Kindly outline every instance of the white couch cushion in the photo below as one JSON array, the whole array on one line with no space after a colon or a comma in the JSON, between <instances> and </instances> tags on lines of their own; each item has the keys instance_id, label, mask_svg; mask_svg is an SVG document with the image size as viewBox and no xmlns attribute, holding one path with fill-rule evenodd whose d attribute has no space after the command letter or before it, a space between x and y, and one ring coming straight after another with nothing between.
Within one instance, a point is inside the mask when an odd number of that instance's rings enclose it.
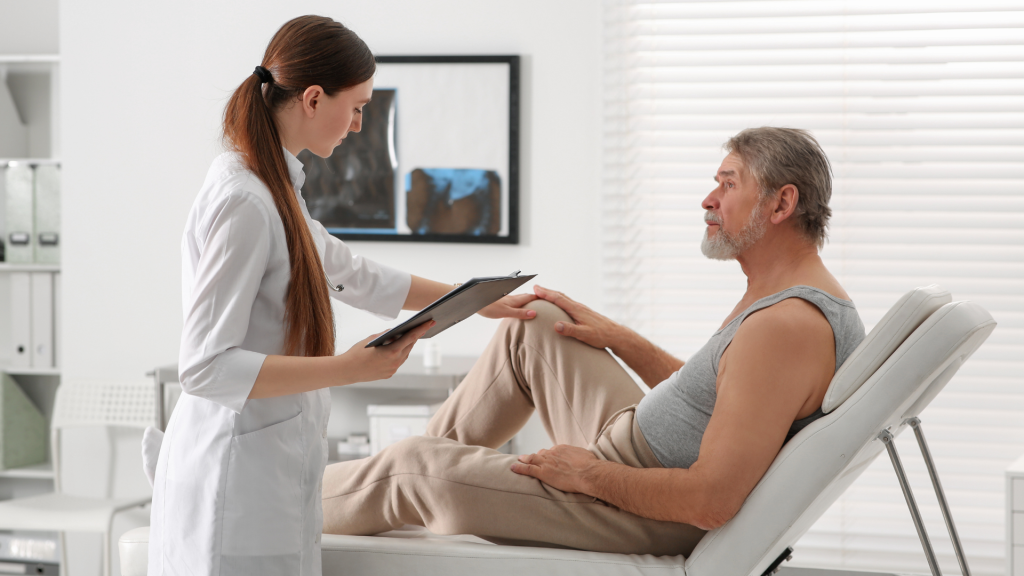
<instances>
[{"instance_id":1,"label":"white couch cushion","mask_svg":"<svg viewBox=\"0 0 1024 576\"><path fill-rule=\"evenodd\" d=\"M149 526L130 530L122 535L118 543L121 576L146 576L148 568L148 548Z\"/></svg>"},{"instance_id":2,"label":"white couch cushion","mask_svg":"<svg viewBox=\"0 0 1024 576\"><path fill-rule=\"evenodd\" d=\"M365 575L382 576L416 574L420 576L450 576L460 574L486 574L490 576L522 576L532 574L582 574L598 576L646 575L671 576L684 576L683 556L623 555L560 549L494 545L473 536L437 536L419 527L408 527L376 536L344 536L324 534L321 543L324 576L342 576ZM122 536L119 543L122 576L146 576L149 527L129 531Z\"/></svg>"},{"instance_id":3,"label":"white couch cushion","mask_svg":"<svg viewBox=\"0 0 1024 576\"><path fill-rule=\"evenodd\" d=\"M923 287L916 288L903 296L881 319L835 374L823 399L822 411L827 414L844 402L884 363L912 332L937 310L951 301L951 294L935 284Z\"/></svg>"}]
</instances>

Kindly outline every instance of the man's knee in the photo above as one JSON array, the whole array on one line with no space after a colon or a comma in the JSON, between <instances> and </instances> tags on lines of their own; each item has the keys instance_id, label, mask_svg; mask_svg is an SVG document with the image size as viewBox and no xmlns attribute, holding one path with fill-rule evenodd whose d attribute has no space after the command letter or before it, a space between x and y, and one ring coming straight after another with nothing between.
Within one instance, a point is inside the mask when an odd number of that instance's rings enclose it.
<instances>
[{"instance_id":1,"label":"man's knee","mask_svg":"<svg viewBox=\"0 0 1024 576\"><path fill-rule=\"evenodd\" d=\"M538 299L526 304L523 308L533 310L538 314L533 319L525 320L507 318L503 320L499 332L517 333L525 337L529 335L544 337L550 337L557 334L554 329L554 323L559 322L572 322L571 317L559 307L547 301Z\"/></svg>"},{"instance_id":2,"label":"man's knee","mask_svg":"<svg viewBox=\"0 0 1024 576\"><path fill-rule=\"evenodd\" d=\"M545 300L537 299L527 304L525 308L533 310L537 312L537 316L529 322L535 322L539 321L549 328L554 323L559 321L568 322L572 322L571 318L566 312L556 305Z\"/></svg>"},{"instance_id":3,"label":"man's knee","mask_svg":"<svg viewBox=\"0 0 1024 576\"><path fill-rule=\"evenodd\" d=\"M386 447L383 452L387 452L387 458L394 463L406 464L417 462L424 457L424 455L436 445L439 438L424 436L410 436Z\"/></svg>"}]
</instances>

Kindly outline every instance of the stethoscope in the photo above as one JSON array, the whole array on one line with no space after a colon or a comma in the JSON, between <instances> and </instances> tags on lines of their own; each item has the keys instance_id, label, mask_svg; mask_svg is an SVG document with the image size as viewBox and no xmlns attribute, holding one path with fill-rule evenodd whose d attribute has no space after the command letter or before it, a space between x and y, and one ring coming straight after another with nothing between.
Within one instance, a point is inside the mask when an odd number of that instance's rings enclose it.
<instances>
[{"instance_id":1,"label":"stethoscope","mask_svg":"<svg viewBox=\"0 0 1024 576\"><path fill-rule=\"evenodd\" d=\"M336 292L340 292L344 290L344 285L340 284L335 285L328 276L325 268L322 268L324 275L328 285L332 290Z\"/></svg>"}]
</instances>

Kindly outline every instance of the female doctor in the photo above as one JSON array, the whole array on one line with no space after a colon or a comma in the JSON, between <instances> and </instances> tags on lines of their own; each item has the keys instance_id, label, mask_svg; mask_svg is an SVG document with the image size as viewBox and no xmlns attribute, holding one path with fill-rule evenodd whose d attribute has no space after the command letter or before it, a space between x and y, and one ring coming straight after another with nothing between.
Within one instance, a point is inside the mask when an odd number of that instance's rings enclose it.
<instances>
[{"instance_id":1,"label":"female doctor","mask_svg":"<svg viewBox=\"0 0 1024 576\"><path fill-rule=\"evenodd\" d=\"M303 16L286 23L271 40L260 67L235 90L223 115L226 152L214 161L188 217L182 242L184 326L178 363L183 394L171 418L159 454L154 485L148 575L321 574L321 481L327 458L326 430L331 405L328 387L389 378L406 359L415 341L429 328L426 324L387 346L367 349L365 339L341 355L334 356L334 326L329 297L391 319L402 309L419 310L453 287L416 277L359 257L310 217L300 193L305 176L296 155L305 149L326 158L347 134L361 129L361 108L371 99L375 60L369 49L353 32L327 17ZM480 312L487 317L531 318L535 313L521 308L533 295L508 296Z\"/></svg>"}]
</instances>

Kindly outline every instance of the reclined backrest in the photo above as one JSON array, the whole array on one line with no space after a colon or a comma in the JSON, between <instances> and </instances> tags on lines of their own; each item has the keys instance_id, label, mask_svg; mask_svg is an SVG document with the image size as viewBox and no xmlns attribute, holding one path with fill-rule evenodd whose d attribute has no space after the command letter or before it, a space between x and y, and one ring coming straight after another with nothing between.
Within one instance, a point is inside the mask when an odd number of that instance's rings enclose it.
<instances>
[{"instance_id":1,"label":"reclined backrest","mask_svg":"<svg viewBox=\"0 0 1024 576\"><path fill-rule=\"evenodd\" d=\"M853 389L847 400L832 409L831 413L809 425L786 444L736 516L723 526L708 533L685 562L686 573L690 576L727 574L759 576L783 550L794 543L853 482L884 448L875 438L881 430L888 428L897 435L905 419L919 414L994 329L996 323L983 308L968 302L945 304L931 315L900 344L860 386L855 382L844 387ZM880 339L892 345L892 340L881 335L906 324L900 314L887 315L855 353L866 354ZM843 378L854 378L859 371L844 370ZM877 354L886 353L883 346Z\"/></svg>"},{"instance_id":2,"label":"reclined backrest","mask_svg":"<svg viewBox=\"0 0 1024 576\"><path fill-rule=\"evenodd\" d=\"M867 380L923 322L942 306L951 302L952 298L949 292L934 284L929 286L915 288L902 297L892 306L835 374L823 399L822 411L827 414L843 403L864 384Z\"/></svg>"}]
</instances>

